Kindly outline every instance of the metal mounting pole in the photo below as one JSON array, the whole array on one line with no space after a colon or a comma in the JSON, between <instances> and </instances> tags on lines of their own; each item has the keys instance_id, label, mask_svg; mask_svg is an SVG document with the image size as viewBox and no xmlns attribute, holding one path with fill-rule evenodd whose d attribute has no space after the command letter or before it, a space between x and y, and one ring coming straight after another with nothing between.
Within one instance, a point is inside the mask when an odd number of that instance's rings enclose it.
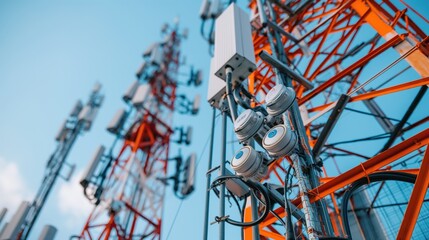
<instances>
[{"instance_id":1,"label":"metal mounting pole","mask_svg":"<svg viewBox=\"0 0 429 240\"><path fill-rule=\"evenodd\" d=\"M317 223L316 221L317 217L316 217L310 202L308 194L308 188L307 184L308 182L302 171L301 164L301 160L297 154L292 154L291 157L296 174L296 176L298 179L298 184L300 192L303 209L305 217L306 226L309 240L319 239L316 230Z\"/></svg>"},{"instance_id":2,"label":"metal mounting pole","mask_svg":"<svg viewBox=\"0 0 429 240\"><path fill-rule=\"evenodd\" d=\"M251 211L252 221L254 221L258 219L258 213L257 200L254 194L250 194ZM253 240L260 240L259 224L255 224L257 225L252 226L252 232ZM250 146L254 148L255 148L255 141L252 139L249 143Z\"/></svg>"},{"instance_id":3,"label":"metal mounting pole","mask_svg":"<svg viewBox=\"0 0 429 240\"><path fill-rule=\"evenodd\" d=\"M203 236L203 240L207 240L208 238L208 228L209 214L210 194L211 174L208 172L211 170L212 166L213 155L214 141L215 120L216 112L216 108L213 108L212 119L211 133L210 140L210 148L209 153L208 168L206 186L205 206L204 225Z\"/></svg>"},{"instance_id":4,"label":"metal mounting pole","mask_svg":"<svg viewBox=\"0 0 429 240\"><path fill-rule=\"evenodd\" d=\"M304 173L301 178L298 178L302 186L310 185L305 188L320 186L319 179L319 175L314 166L317 162L312 156L311 150L301 116L297 102L294 102L290 110L292 123L299 136L300 151L303 156L302 158L297 155L296 158L300 166L302 162L305 166L309 168L308 174L304 175ZM282 46L278 32L271 33L271 29L267 26L266 31L269 44L272 51L272 57L284 62L286 61L283 46ZM318 212L315 205L308 203L309 204L303 207L307 209L309 219L313 224L311 231L321 232L322 228L314 213ZM326 210L326 205L323 200L323 199L317 203L320 209L319 215L320 215L322 219L329 235L333 235L333 229L329 220L329 216ZM276 84L283 84L289 87L292 87L291 79L284 76L275 65L273 66L273 70L276 77ZM258 5L260 14L265 16L265 12L263 8L264 0L258 0L262 3ZM317 239L317 234L311 234ZM271 14L273 18L275 18L275 14ZM294 166L295 170L299 167ZM311 229L308 226L307 224L307 229ZM272 9L269 10L273 13Z\"/></svg>"},{"instance_id":5,"label":"metal mounting pole","mask_svg":"<svg viewBox=\"0 0 429 240\"><path fill-rule=\"evenodd\" d=\"M226 78L226 95L229 108L232 121L235 122L235 121L237 117L237 108L236 103L233 98L232 93L232 68L230 67L226 67L226 72L225 70Z\"/></svg>"},{"instance_id":6,"label":"metal mounting pole","mask_svg":"<svg viewBox=\"0 0 429 240\"><path fill-rule=\"evenodd\" d=\"M225 106L226 102L225 100L227 99L224 99L222 113L222 129L221 150L221 154L220 171L219 175L224 177L225 173L226 154L227 126L227 109ZM224 218L225 214L225 185L221 183L220 188L220 197L219 216ZM225 222L220 220L219 225L219 240L224 240L225 238Z\"/></svg>"},{"instance_id":7,"label":"metal mounting pole","mask_svg":"<svg viewBox=\"0 0 429 240\"><path fill-rule=\"evenodd\" d=\"M58 178L69 154L79 135L86 131L89 131L90 127L96 116L98 109L101 107L104 97L100 92L101 85L97 83L91 93L87 104L75 115L71 114L67 120L74 123L73 128L67 130L63 136L58 141L57 148L51 156L46 167L46 173L35 197L30 206L28 213L26 213L25 221L21 226L16 226L22 229L20 238L27 239L53 188L55 183Z\"/></svg>"}]
</instances>

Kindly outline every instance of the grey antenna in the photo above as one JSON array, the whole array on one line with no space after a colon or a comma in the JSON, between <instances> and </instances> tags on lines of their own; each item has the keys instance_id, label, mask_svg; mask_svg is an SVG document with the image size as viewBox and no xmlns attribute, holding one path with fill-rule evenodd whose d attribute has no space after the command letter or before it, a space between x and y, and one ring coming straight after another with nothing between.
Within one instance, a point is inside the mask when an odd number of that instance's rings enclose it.
<instances>
[{"instance_id":1,"label":"grey antenna","mask_svg":"<svg viewBox=\"0 0 429 240\"><path fill-rule=\"evenodd\" d=\"M96 82L92 90L94 92L99 92L101 89L102 85L98 82Z\"/></svg>"},{"instance_id":2,"label":"grey antenna","mask_svg":"<svg viewBox=\"0 0 429 240\"><path fill-rule=\"evenodd\" d=\"M203 74L202 70L197 70L195 78L195 86L200 86L202 84L203 78Z\"/></svg>"},{"instance_id":3,"label":"grey antenna","mask_svg":"<svg viewBox=\"0 0 429 240\"><path fill-rule=\"evenodd\" d=\"M126 113L124 109L119 109L115 114L113 118L107 127L107 131L113 134L119 134L121 130L126 119Z\"/></svg>"},{"instance_id":4,"label":"grey antenna","mask_svg":"<svg viewBox=\"0 0 429 240\"><path fill-rule=\"evenodd\" d=\"M198 113L199 111L201 98L200 95L196 95L194 98L194 100L192 106L191 113L194 115Z\"/></svg>"},{"instance_id":5,"label":"grey antenna","mask_svg":"<svg viewBox=\"0 0 429 240\"><path fill-rule=\"evenodd\" d=\"M181 194L185 196L188 195L194 191L195 182L196 162L196 155L197 154L193 153L188 157L185 164L184 175L184 179L185 183L182 188L181 190Z\"/></svg>"},{"instance_id":6,"label":"grey antenna","mask_svg":"<svg viewBox=\"0 0 429 240\"><path fill-rule=\"evenodd\" d=\"M66 137L69 130L67 127L67 119L65 119L62 124L55 137L56 142L57 141L60 141L64 139Z\"/></svg>"},{"instance_id":7,"label":"grey antenna","mask_svg":"<svg viewBox=\"0 0 429 240\"><path fill-rule=\"evenodd\" d=\"M209 11L209 16L214 19L218 17L222 10L221 0L212 0Z\"/></svg>"},{"instance_id":8,"label":"grey antenna","mask_svg":"<svg viewBox=\"0 0 429 240\"><path fill-rule=\"evenodd\" d=\"M133 97L132 101L133 105L137 107L137 106L141 106L149 95L151 90L150 85L148 84L143 84L138 87L136 92L134 96Z\"/></svg>"},{"instance_id":9,"label":"grey antenna","mask_svg":"<svg viewBox=\"0 0 429 240\"><path fill-rule=\"evenodd\" d=\"M159 43L154 43L152 44L144 51L142 55L144 56L142 57L146 57L150 56L154 49L158 47Z\"/></svg>"},{"instance_id":10,"label":"grey antenna","mask_svg":"<svg viewBox=\"0 0 429 240\"><path fill-rule=\"evenodd\" d=\"M83 177L80 183L85 189L91 181L92 177L93 177L99 163L102 159L105 151L105 147L103 146L99 146L94 153L92 158L89 162L89 164L86 169L83 175Z\"/></svg>"},{"instance_id":11,"label":"grey antenna","mask_svg":"<svg viewBox=\"0 0 429 240\"><path fill-rule=\"evenodd\" d=\"M15 213L12 218L3 231L1 237L0 235L0 239L17 239L18 237L19 232L21 231L22 225L24 222L28 212L30 208L30 206L29 202L25 201L23 201Z\"/></svg>"},{"instance_id":12,"label":"grey antenna","mask_svg":"<svg viewBox=\"0 0 429 240\"><path fill-rule=\"evenodd\" d=\"M71 113L70 114L71 117L75 117L78 116L78 115L82 109L83 107L83 105L81 101L79 100L78 100L75 105L72 109Z\"/></svg>"},{"instance_id":13,"label":"grey antenna","mask_svg":"<svg viewBox=\"0 0 429 240\"><path fill-rule=\"evenodd\" d=\"M187 39L189 33L189 29L188 28L184 28L184 29L182 33L183 38L186 39Z\"/></svg>"},{"instance_id":14,"label":"grey antenna","mask_svg":"<svg viewBox=\"0 0 429 240\"><path fill-rule=\"evenodd\" d=\"M164 55L163 50L159 44L152 50L150 57L150 63L157 66L160 66L163 60Z\"/></svg>"},{"instance_id":15,"label":"grey antenna","mask_svg":"<svg viewBox=\"0 0 429 240\"><path fill-rule=\"evenodd\" d=\"M147 62L145 61L139 66L141 67L137 70L136 75L136 76L139 80L143 74L143 73L148 66Z\"/></svg>"},{"instance_id":16,"label":"grey antenna","mask_svg":"<svg viewBox=\"0 0 429 240\"><path fill-rule=\"evenodd\" d=\"M168 29L169 25L166 23L164 23L161 28L161 33L166 33L166 32Z\"/></svg>"},{"instance_id":17,"label":"grey antenna","mask_svg":"<svg viewBox=\"0 0 429 240\"><path fill-rule=\"evenodd\" d=\"M123 97L123 100L127 102L133 99L134 96L136 92L138 87L139 87L139 83L137 80L133 82L128 88Z\"/></svg>"},{"instance_id":18,"label":"grey antenna","mask_svg":"<svg viewBox=\"0 0 429 240\"><path fill-rule=\"evenodd\" d=\"M85 105L80 113L79 112L78 119L80 121L87 121L88 118L91 110L91 107L87 105L86 106Z\"/></svg>"},{"instance_id":19,"label":"grey antenna","mask_svg":"<svg viewBox=\"0 0 429 240\"><path fill-rule=\"evenodd\" d=\"M187 145L191 144L192 140L192 137L193 129L190 125L190 128L189 126L186 133L185 144Z\"/></svg>"},{"instance_id":20,"label":"grey antenna","mask_svg":"<svg viewBox=\"0 0 429 240\"><path fill-rule=\"evenodd\" d=\"M86 131L89 130L92 125L92 124L98 113L99 109L98 107L91 107L91 110L89 114L88 115L87 120L87 124L85 125L85 129Z\"/></svg>"},{"instance_id":21,"label":"grey antenna","mask_svg":"<svg viewBox=\"0 0 429 240\"><path fill-rule=\"evenodd\" d=\"M199 15L201 19L207 19L208 17L210 7L210 3L211 4L209 0L203 0L200 10L200 11Z\"/></svg>"},{"instance_id":22,"label":"grey antenna","mask_svg":"<svg viewBox=\"0 0 429 240\"><path fill-rule=\"evenodd\" d=\"M57 230L54 226L50 225L45 225L43 228L39 237L38 240L54 240Z\"/></svg>"}]
</instances>

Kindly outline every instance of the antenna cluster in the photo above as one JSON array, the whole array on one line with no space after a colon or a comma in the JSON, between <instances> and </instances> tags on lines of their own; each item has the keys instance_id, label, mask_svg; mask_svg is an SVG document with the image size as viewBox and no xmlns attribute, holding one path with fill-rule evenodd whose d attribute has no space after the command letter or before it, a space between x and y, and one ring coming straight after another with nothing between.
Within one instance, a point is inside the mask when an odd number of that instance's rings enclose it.
<instances>
[{"instance_id":1,"label":"antenna cluster","mask_svg":"<svg viewBox=\"0 0 429 240\"><path fill-rule=\"evenodd\" d=\"M55 138L57 142L57 147L48 160L45 169L42 183L36 194L35 198L31 202L23 201L20 206L8 224L4 226L0 234L0 239L27 239L47 200L52 189L56 181L59 177L69 182L76 165L67 163L66 159L73 146L76 141L78 136L85 132L89 131L104 100L104 96L101 92L101 85L96 83L90 94L88 101L84 104L79 100L75 105L67 118L61 126ZM42 239L53 239L56 232L56 228L47 224L41 234ZM68 166L68 172L64 175L63 166Z\"/></svg>"},{"instance_id":2,"label":"antenna cluster","mask_svg":"<svg viewBox=\"0 0 429 240\"><path fill-rule=\"evenodd\" d=\"M399 151L401 143L392 147L403 122L410 119L407 113L395 128L387 114L374 98L412 88L413 81L401 80L402 84L383 89L379 89L404 72L397 64L403 60L422 76L420 90L410 105L409 114L415 110L427 88L423 83L428 71L419 67L417 62L429 62L427 55L415 47L426 43L427 35L413 22L411 31L404 22L391 25L385 23L395 21L388 11L399 13L397 6L389 1L385 1L381 4L373 1L370 8L364 1L287 1L257 0L249 2L250 16L232 1L216 1L204 0L199 14L202 20L201 33L215 52L211 60L207 99L214 112L220 111L222 115L220 161L218 166L212 167L212 155L209 160L207 176L207 191L213 190L219 200L219 211L214 217L214 223L218 223L220 240L229 238L225 223L241 227L242 239L351 239L351 232L361 232L357 237L375 237L379 239L390 239L397 235L383 235L384 229L393 228L380 221L379 209L373 208L378 196L385 185L378 188L369 179L392 179L406 182L414 178L392 170L390 165L397 157L375 167L379 154L387 154ZM365 129L365 124L353 122L337 124L344 111L351 111L373 117L385 132L375 136ZM390 48L395 49L401 56L377 72L367 66L382 53ZM226 156L227 118L232 122L236 140L243 146L232 156ZM334 171L329 167L341 165L336 158L357 158L365 161L356 167L342 166L350 171L344 173L339 171L336 178L328 177L328 172ZM406 226L414 208L409 205L402 224L389 232L398 232L398 239L410 238L413 227ZM358 124L364 128L354 136L355 140L329 143L329 138L334 129L339 129L351 136ZM378 153L368 153L359 143L384 139L389 138ZM348 212L361 216L355 206L371 209L372 214L355 221L360 226L349 225ZM242 217L239 221L225 211L225 199L234 199ZM208 238L208 227L210 215L210 194L207 192L203 240ZM417 156L429 162L429 158L421 156L424 151L419 150L417 154L403 161L415 161ZM381 75L393 68L398 68L398 74L390 78ZM372 28L372 38L358 30L362 27ZM416 195L423 189L412 190L420 209L423 203ZM381 85L369 87L376 78L385 78ZM405 31L414 36L406 39L397 32ZM367 109L352 109L361 107L352 103L362 101ZM353 209L348 210L348 202L353 194ZM397 197L390 194L391 186L384 193L390 199ZM407 141L413 141L427 130L410 137ZM215 170L219 170L217 178L210 180ZM210 22L209 34L205 33L205 25ZM359 38L370 40L357 43L353 40ZM389 173L378 175L377 171L385 171L388 167ZM412 126L419 126L426 120L422 119ZM367 196L371 189L373 198L370 202ZM423 224L413 216L413 224ZM357 191L364 184L369 190ZM365 138L357 137L364 133L369 136ZM379 39L385 39L380 47ZM372 77L362 79L365 74ZM343 148L340 144L351 145ZM352 192L341 197L344 192Z\"/></svg>"},{"instance_id":3,"label":"antenna cluster","mask_svg":"<svg viewBox=\"0 0 429 240\"><path fill-rule=\"evenodd\" d=\"M202 81L202 71L196 71L191 67L188 81L179 81L179 67L183 64L180 60L180 42L187 37L187 30L180 32L177 24L173 26L165 25L161 28L164 40L153 44L142 53L143 63L136 74L136 79L128 88L123 97L127 108L118 110L106 129L116 137L109 149L101 145L95 152L80 183L84 189L85 196L96 205L81 233L75 237L81 239L91 239L95 237L124 239L143 236L158 239L160 235L161 223L161 216L164 200L165 189L172 183L172 189L177 198L184 199L194 191L196 160L196 155L192 154L184 161L180 151L177 157L170 157L171 144L190 145L192 137L192 127L174 127L172 121L173 114L177 112L181 114L195 115L199 112L200 98L197 94L192 98L178 92L179 85L193 86L198 87ZM106 209L109 217L106 219L100 216ZM171 169L171 163L175 163L175 167Z\"/></svg>"},{"instance_id":4,"label":"antenna cluster","mask_svg":"<svg viewBox=\"0 0 429 240\"><path fill-rule=\"evenodd\" d=\"M219 240L232 238L227 230L230 225L240 228L243 240L274 239L397 239L426 238L429 212L425 206L429 177L429 129L423 130L429 119L422 106L429 83L429 36L423 31L429 21L404 1L376 0L290 0L252 0L246 3L247 10L240 8L234 0L203 0L200 11L202 37L208 42L211 57L207 100L213 111L209 157L208 162L203 240L209 239L209 219L218 224ZM179 80L179 69L186 63L180 52L181 41L187 38L188 30L179 31L177 22L173 25L166 24L161 27L162 40L150 45L142 54L143 62L136 72L136 77L122 97L125 106L117 111L106 129L116 138L111 146L97 148L80 182L86 197L95 205L81 232L71 238L84 239L161 239L165 193L170 188L178 199L186 199L195 189L197 157L194 153L185 158L179 149L192 146L192 126L174 126L172 120L176 113L194 116L198 114L201 103L200 95L191 96L178 91L179 86L199 87L204 73L191 67L187 80ZM33 202L23 202L14 217L0 232L0 239L26 239L58 176L70 179L74 166L64 161L79 134L90 129L103 100L100 85L96 85L87 104L78 101L55 137L58 145L48 162L43 183ZM231 144L240 144L240 149L228 157L227 137L230 133L236 140ZM43 239L52 239L57 229L48 225L42 232ZM219 211L210 211L210 200L212 192L218 197ZM237 204L238 214L228 214L226 199ZM215 119L218 111L222 117L221 129L216 132ZM215 133L220 133L220 150L214 149ZM411 81L409 70L421 78ZM63 164L69 167L68 175L61 172ZM179 154L171 156L173 143ZM212 164L216 152L220 161ZM4 209L0 214L0 220L6 215Z\"/></svg>"}]
</instances>

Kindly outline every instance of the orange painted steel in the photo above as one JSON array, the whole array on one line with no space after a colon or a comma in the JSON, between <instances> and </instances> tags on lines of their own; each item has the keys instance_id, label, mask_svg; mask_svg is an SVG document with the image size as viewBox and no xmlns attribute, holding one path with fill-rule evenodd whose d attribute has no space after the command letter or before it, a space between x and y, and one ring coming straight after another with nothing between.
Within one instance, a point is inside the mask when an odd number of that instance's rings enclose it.
<instances>
[{"instance_id":1,"label":"orange painted steel","mask_svg":"<svg viewBox=\"0 0 429 240\"><path fill-rule=\"evenodd\" d=\"M417 178L406 210L404 216L399 232L396 239L410 239L411 237L421 209L425 195L427 191L429 182L429 150L427 147L425 155L423 159L419 173L417 174Z\"/></svg>"},{"instance_id":2,"label":"orange painted steel","mask_svg":"<svg viewBox=\"0 0 429 240\"><path fill-rule=\"evenodd\" d=\"M416 150L421 148L429 143L429 128L420 133L381 153L340 175L336 177L315 189L311 190L312 196L310 200L312 201L316 201L326 196L330 193L334 192L348 185L361 178L365 177L370 174L376 171L398 159ZM299 204L299 199L294 203Z\"/></svg>"},{"instance_id":3,"label":"orange painted steel","mask_svg":"<svg viewBox=\"0 0 429 240\"><path fill-rule=\"evenodd\" d=\"M429 85L429 77L426 77L421 79L412 81L406 83L400 84L382 89L378 90L374 90L366 93L361 94L351 97L350 102L353 102L367 100L382 96L383 96L394 93L400 92L422 86ZM312 108L311 111L319 111L323 110L333 104L332 102L330 103L318 106Z\"/></svg>"},{"instance_id":4,"label":"orange painted steel","mask_svg":"<svg viewBox=\"0 0 429 240\"><path fill-rule=\"evenodd\" d=\"M376 90L362 94L355 96L350 99L351 102L355 101L359 101L366 100L385 95L403 91L414 88L422 86L427 85L429 84L429 76L418 80L412 81L406 83L400 84L394 86L379 90Z\"/></svg>"},{"instance_id":5,"label":"orange painted steel","mask_svg":"<svg viewBox=\"0 0 429 240\"><path fill-rule=\"evenodd\" d=\"M245 222L249 222L252 221L252 213L251 208L250 206L246 206L246 211L244 213L244 218L243 218ZM247 237L245 238L253 239L253 235L252 228L250 227L244 227L243 229L244 235Z\"/></svg>"},{"instance_id":6,"label":"orange painted steel","mask_svg":"<svg viewBox=\"0 0 429 240\"><path fill-rule=\"evenodd\" d=\"M393 172L391 171L397 172L408 173L414 175L418 175L419 171L419 169L406 169L396 170L392 170L389 168L390 169L386 169L378 170L371 173L389 172ZM326 183L334 179L336 177L324 177L319 179L322 184L325 183Z\"/></svg>"},{"instance_id":7,"label":"orange painted steel","mask_svg":"<svg viewBox=\"0 0 429 240\"><path fill-rule=\"evenodd\" d=\"M168 155L168 142L160 141L158 139L169 139L171 132L167 132L166 135L160 135L156 133L155 125L145 116L139 124L137 128L128 133L131 138L135 136L133 140L129 139L125 140L124 144L115 161L108 177L111 181L115 181L115 185L105 191L116 200L123 203L121 211L126 211L131 213L133 220L129 231L125 232L117 227L119 219L116 219L120 212L111 211L108 222L105 225L103 218L99 215L106 214L105 206L99 206L95 207L83 229L80 236L81 239L91 239L97 236L101 237L104 236L104 239L110 239L113 231L115 238L122 239L130 239L135 235L141 235L142 232L156 239L160 239L161 225L160 212L162 208L162 201L157 203L159 208L156 212L151 213L149 206L143 207L147 204L137 206L133 206L133 204L130 200L130 192L124 190L120 191L115 190L115 186L120 188L123 178L127 178L127 171L135 171L135 175L144 174L153 174L159 177L166 175L166 171ZM135 160L137 154L139 155L144 153L147 155L146 159L142 159L144 163L140 170L136 168L137 171L125 168ZM146 186L148 189L156 186L156 190L161 192L158 201L162 199L164 184L159 184L152 186ZM149 196L141 196L143 200ZM143 230L142 225L147 225ZM161 150L162 154L156 153ZM135 228L140 225L139 229Z\"/></svg>"},{"instance_id":8,"label":"orange painted steel","mask_svg":"<svg viewBox=\"0 0 429 240\"><path fill-rule=\"evenodd\" d=\"M352 64L351 66L344 70L340 72L332 78L325 82L319 86L314 90L298 100L300 105L305 103L309 100L322 92L328 88L332 86L346 76L350 74L355 70L365 65L371 60L377 56L393 46L403 40L400 35L398 35L393 38L385 43L383 45L372 51L361 59Z\"/></svg>"},{"instance_id":9,"label":"orange painted steel","mask_svg":"<svg viewBox=\"0 0 429 240\"><path fill-rule=\"evenodd\" d=\"M305 1L262 1L269 19L285 31L295 36L299 43L268 27L260 27L258 3L254 0L248 5L252 13L253 38L257 68L251 75L247 83L248 89L256 98L251 100L253 107L264 103L264 96L277 83L273 67L264 62L258 55L262 50L272 54L280 49L273 50L267 35L267 31L280 39L281 49L284 53L283 62L314 83L316 88L308 90L292 79L292 85L297 93L298 104L301 108L304 122L321 113L330 111L335 104L340 94L351 94L348 106L358 107L358 103L366 103L392 96L404 96L409 90L429 84L428 36L413 19L422 16L413 9L407 10L408 4L400 5L388 0L375 0ZM369 153L352 140L360 141L358 134L350 132L350 144L340 147L328 141L322 154L326 163L324 169L331 163L344 165L345 161L339 161L334 157L358 159L362 162L342 173L332 174L333 168L327 172L337 177L331 177L327 174L319 180L323 183L310 191L310 201L315 202L325 198L333 209L330 216L335 236L345 236L338 205L343 203L336 193L346 188L355 181L372 173L387 171L406 172L420 176L419 186L415 186L413 205L406 214L403 222L417 219L412 209L420 209L425 190L428 185L420 174L424 168L392 169L391 164L412 152L422 153L424 148L429 142L429 130L416 131L417 127L428 128L428 114L417 121L408 121L406 126L400 131L402 141L380 153ZM379 72L384 67L397 70L402 63L408 64L421 78L413 81L408 77L396 76L394 84L389 81L382 82L386 74ZM278 234L279 221L272 213L259 225L261 239L283 239ZM288 158L276 160L269 168L269 176L263 181L284 185L285 167L291 163ZM326 116L322 116L306 123L307 137L311 147L318 139L320 132L327 120ZM334 130L346 132L350 130L340 116L341 125L335 126ZM297 235L301 238L307 234L301 231L302 221L296 221ZM245 240L253 239L251 228L244 228ZM368 87L363 86L363 91L353 92L367 80L374 76ZM293 203L296 207L301 208L300 193L296 193ZM245 221L251 221L251 211L249 206L244 210ZM371 130L366 130L364 125L357 127L367 134L359 134L371 139ZM398 103L407 104L411 100L408 94L408 98L400 97L395 99ZM282 206L273 210L282 218L286 215ZM386 65L392 61L385 59L397 59L401 64ZM388 85L383 88L379 87L374 90L374 85ZM284 9L293 9L293 15ZM380 140L392 133L386 132L386 136L382 135ZM411 236L401 232L405 238ZM378 118L374 112L372 117ZM376 121L367 123L374 125Z\"/></svg>"},{"instance_id":10,"label":"orange painted steel","mask_svg":"<svg viewBox=\"0 0 429 240\"><path fill-rule=\"evenodd\" d=\"M429 143L429 129L426 130L395 146L366 161L344 173L330 180L316 188L310 191L311 195L310 200L313 202L318 200L345 187L350 184L359 179L367 176L372 173L376 172L383 167L406 155L423 147ZM300 198L297 198L291 202L298 207L301 203ZM268 216L266 221L274 221L274 216Z\"/></svg>"}]
</instances>

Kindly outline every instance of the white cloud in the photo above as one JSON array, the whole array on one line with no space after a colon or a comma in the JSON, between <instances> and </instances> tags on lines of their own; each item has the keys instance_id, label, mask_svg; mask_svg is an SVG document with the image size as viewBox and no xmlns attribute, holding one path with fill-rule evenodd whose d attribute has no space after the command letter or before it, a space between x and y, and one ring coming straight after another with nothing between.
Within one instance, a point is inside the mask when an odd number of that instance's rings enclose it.
<instances>
[{"instance_id":1,"label":"white cloud","mask_svg":"<svg viewBox=\"0 0 429 240\"><path fill-rule=\"evenodd\" d=\"M93 205L84 197L82 187L78 184L83 172L78 172L69 182L59 181L60 185L58 191L57 206L60 211L66 218L66 227L71 228L76 227L76 222L83 225L85 220L89 215L93 207ZM25 179L21 173L17 164L6 160L0 156L0 210L5 206L8 210L8 218L12 216L22 201L31 201L33 194L25 183Z\"/></svg>"},{"instance_id":2,"label":"white cloud","mask_svg":"<svg viewBox=\"0 0 429 240\"><path fill-rule=\"evenodd\" d=\"M6 207L9 211L9 213L14 212L23 200L29 200L30 193L20 172L17 164L13 162L9 162L0 156L0 208Z\"/></svg>"},{"instance_id":3,"label":"white cloud","mask_svg":"<svg viewBox=\"0 0 429 240\"><path fill-rule=\"evenodd\" d=\"M60 211L68 217L67 223L68 227L72 227L76 225L76 223L83 223L84 219L88 217L92 209L92 204L87 200L83 194L83 190L79 182L83 173L82 171L74 175L70 181L61 184L58 194L58 206Z\"/></svg>"}]
</instances>

